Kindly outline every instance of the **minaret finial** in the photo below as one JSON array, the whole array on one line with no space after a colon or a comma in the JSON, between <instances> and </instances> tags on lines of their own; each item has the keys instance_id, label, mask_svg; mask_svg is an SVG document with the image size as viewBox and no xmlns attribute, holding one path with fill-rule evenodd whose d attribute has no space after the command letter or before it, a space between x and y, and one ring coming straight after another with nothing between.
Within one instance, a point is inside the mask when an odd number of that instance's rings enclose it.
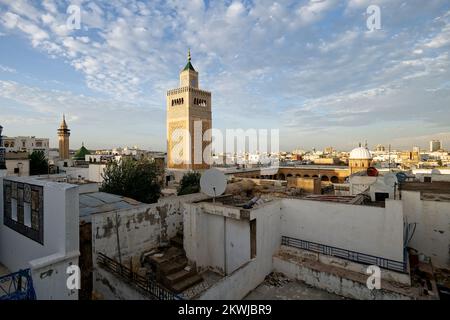
<instances>
[{"instance_id":1,"label":"minaret finial","mask_svg":"<svg viewBox=\"0 0 450 320\"><path fill-rule=\"evenodd\" d=\"M189 63L191 60L191 55L190 48L188 48L188 59Z\"/></svg>"}]
</instances>

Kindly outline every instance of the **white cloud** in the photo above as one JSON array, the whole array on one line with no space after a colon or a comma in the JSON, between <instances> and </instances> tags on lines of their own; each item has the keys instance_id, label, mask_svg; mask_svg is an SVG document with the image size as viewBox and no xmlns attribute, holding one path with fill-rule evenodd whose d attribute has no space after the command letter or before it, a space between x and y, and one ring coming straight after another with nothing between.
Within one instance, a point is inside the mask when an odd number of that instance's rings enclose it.
<instances>
[{"instance_id":1,"label":"white cloud","mask_svg":"<svg viewBox=\"0 0 450 320\"><path fill-rule=\"evenodd\" d=\"M17 71L13 68L8 67L6 66L0 65L0 71L2 72L13 73L17 73Z\"/></svg>"}]
</instances>

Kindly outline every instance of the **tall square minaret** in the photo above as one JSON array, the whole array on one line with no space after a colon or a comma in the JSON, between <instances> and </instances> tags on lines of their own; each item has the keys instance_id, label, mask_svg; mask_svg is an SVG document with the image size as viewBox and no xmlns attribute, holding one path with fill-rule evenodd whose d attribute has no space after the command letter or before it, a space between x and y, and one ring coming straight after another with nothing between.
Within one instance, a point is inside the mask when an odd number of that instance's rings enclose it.
<instances>
[{"instance_id":1,"label":"tall square minaret","mask_svg":"<svg viewBox=\"0 0 450 320\"><path fill-rule=\"evenodd\" d=\"M180 74L180 83L179 87L168 91L166 99L167 109L167 142L168 168L177 169L196 170L209 168L209 164L210 154L209 149L205 150L211 138L206 131L212 128L211 99L211 93L200 89L198 74L191 63L191 56L189 51L188 58L188 62Z\"/></svg>"}]
</instances>

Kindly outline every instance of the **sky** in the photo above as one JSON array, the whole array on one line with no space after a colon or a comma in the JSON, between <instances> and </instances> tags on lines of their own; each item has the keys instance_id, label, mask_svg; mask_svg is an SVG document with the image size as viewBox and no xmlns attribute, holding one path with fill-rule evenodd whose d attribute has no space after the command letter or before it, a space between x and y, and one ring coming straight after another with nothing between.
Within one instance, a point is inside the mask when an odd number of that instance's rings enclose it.
<instances>
[{"instance_id":1,"label":"sky","mask_svg":"<svg viewBox=\"0 0 450 320\"><path fill-rule=\"evenodd\" d=\"M187 50L191 48L192 62L199 74L201 88L212 92L213 127L220 129L278 129L280 133L280 146L282 150L322 148L332 146L341 150L348 150L367 140L370 147L380 144L406 149L416 146L426 147L430 139L440 139L448 149L450 142L450 0L261 0L206 1L198 0L139 1L131 0L88 1L76 0L68 1L46 0L42 1L0 0L0 121L6 136L33 136L50 138L51 147L57 147L56 130L64 113L71 131L71 148L76 149L84 142L87 148L94 149L136 145L149 150L166 150L166 90L178 87L179 73L187 61ZM368 30L367 22L373 15L366 10L371 4L380 7L380 29ZM72 4L80 9L80 28L74 28L72 11L68 9Z\"/></svg>"}]
</instances>

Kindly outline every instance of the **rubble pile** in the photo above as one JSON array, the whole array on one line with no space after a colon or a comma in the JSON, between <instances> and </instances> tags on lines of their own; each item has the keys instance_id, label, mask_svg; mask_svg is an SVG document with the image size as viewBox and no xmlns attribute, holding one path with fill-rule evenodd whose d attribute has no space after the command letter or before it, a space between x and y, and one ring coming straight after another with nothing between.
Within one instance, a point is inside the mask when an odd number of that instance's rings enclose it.
<instances>
[{"instance_id":1,"label":"rubble pile","mask_svg":"<svg viewBox=\"0 0 450 320\"><path fill-rule=\"evenodd\" d=\"M280 287L290 282L292 280L288 278L282 273L278 272L273 272L268 275L267 275L265 279L265 283L270 286L276 287Z\"/></svg>"}]
</instances>

